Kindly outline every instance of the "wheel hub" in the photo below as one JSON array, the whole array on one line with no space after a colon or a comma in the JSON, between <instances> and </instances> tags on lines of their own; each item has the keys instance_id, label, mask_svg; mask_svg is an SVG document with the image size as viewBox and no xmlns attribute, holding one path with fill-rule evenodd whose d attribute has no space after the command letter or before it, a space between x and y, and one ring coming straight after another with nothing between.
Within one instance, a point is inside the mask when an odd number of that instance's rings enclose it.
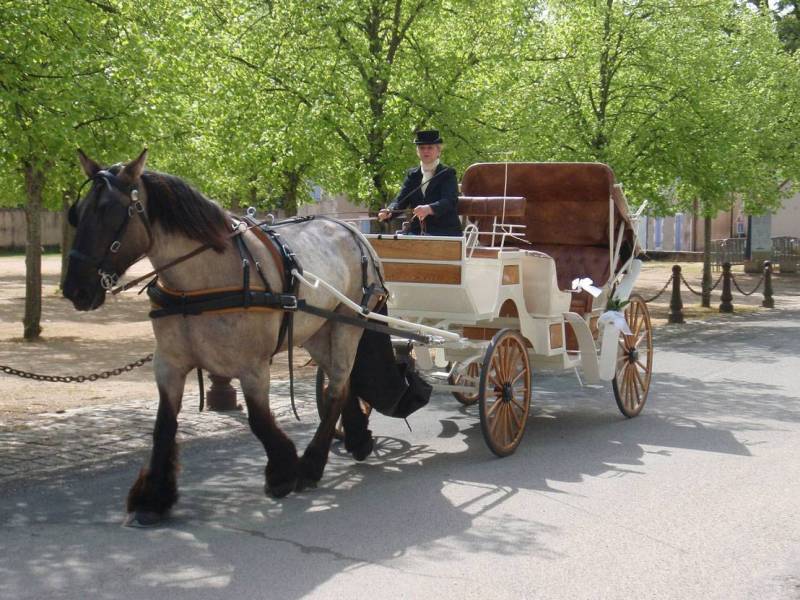
<instances>
[{"instance_id":1,"label":"wheel hub","mask_svg":"<svg viewBox=\"0 0 800 600\"><path fill-rule=\"evenodd\" d=\"M633 363L639 360L639 354L638 349L632 348L629 352L628 356L629 362Z\"/></svg>"},{"instance_id":2,"label":"wheel hub","mask_svg":"<svg viewBox=\"0 0 800 600\"><path fill-rule=\"evenodd\" d=\"M512 389L510 383L504 383L502 387L502 400L505 402L510 402L513 397Z\"/></svg>"}]
</instances>

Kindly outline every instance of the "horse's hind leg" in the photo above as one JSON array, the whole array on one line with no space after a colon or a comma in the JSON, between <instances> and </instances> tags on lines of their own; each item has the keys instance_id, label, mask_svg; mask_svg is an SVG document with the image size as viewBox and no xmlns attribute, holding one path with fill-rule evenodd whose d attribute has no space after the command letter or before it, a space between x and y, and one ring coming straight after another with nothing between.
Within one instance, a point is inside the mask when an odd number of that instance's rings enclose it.
<instances>
[{"instance_id":1,"label":"horse's hind leg","mask_svg":"<svg viewBox=\"0 0 800 600\"><path fill-rule=\"evenodd\" d=\"M329 376L329 402L325 413L312 440L306 449L299 463L297 489L299 491L308 487L314 487L321 478L327 461L336 423L349 396L349 378L362 330L355 327L338 323L329 322L304 343L304 347Z\"/></svg>"},{"instance_id":2,"label":"horse's hind leg","mask_svg":"<svg viewBox=\"0 0 800 600\"><path fill-rule=\"evenodd\" d=\"M347 451L351 453L356 461L363 461L370 455L374 447L374 443L371 432L368 428L368 417L361 408L359 399L353 394L351 389L342 411L342 419L345 435L345 447Z\"/></svg>"},{"instance_id":3,"label":"horse's hind leg","mask_svg":"<svg viewBox=\"0 0 800 600\"><path fill-rule=\"evenodd\" d=\"M132 526L143 526L154 525L165 516L178 499L176 472L177 468L177 444L175 438L177 430L177 417L180 410L186 374L156 364L156 375L159 394L159 405L153 435L153 445L149 468L143 468L129 491L127 502L128 517L125 523Z\"/></svg>"},{"instance_id":4,"label":"horse's hind leg","mask_svg":"<svg viewBox=\"0 0 800 600\"><path fill-rule=\"evenodd\" d=\"M295 446L277 425L270 410L268 398L269 386L269 367L266 363L256 374L241 377L240 380L248 409L248 420L252 431L264 446L268 459L265 471L265 492L274 497L283 497L295 489L298 470L298 459Z\"/></svg>"}]
</instances>

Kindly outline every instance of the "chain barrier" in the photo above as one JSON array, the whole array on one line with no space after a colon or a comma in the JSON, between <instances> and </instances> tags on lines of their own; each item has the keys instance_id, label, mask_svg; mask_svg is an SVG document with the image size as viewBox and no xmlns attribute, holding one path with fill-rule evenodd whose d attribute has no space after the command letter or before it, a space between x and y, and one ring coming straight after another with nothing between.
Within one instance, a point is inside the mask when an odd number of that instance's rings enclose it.
<instances>
[{"instance_id":1,"label":"chain barrier","mask_svg":"<svg viewBox=\"0 0 800 600\"><path fill-rule=\"evenodd\" d=\"M153 359L152 353L142 358L125 365L125 366L88 375L66 376L62 376L44 375L17 369L4 365L0 365L0 371L7 374L37 381L41 381L57 383L82 383L88 381L95 381L99 379L107 379L121 374L142 366Z\"/></svg>"},{"instance_id":2,"label":"chain barrier","mask_svg":"<svg viewBox=\"0 0 800 600\"><path fill-rule=\"evenodd\" d=\"M661 290L657 294L650 298L644 300L645 303L649 303L654 301L662 295L673 281L673 277L671 275Z\"/></svg>"},{"instance_id":3,"label":"chain barrier","mask_svg":"<svg viewBox=\"0 0 800 600\"><path fill-rule=\"evenodd\" d=\"M699 296L702 295L702 292L699 292L693 289L690 284L689 284L681 272L681 279L683 283L690 292L694 294Z\"/></svg>"},{"instance_id":4,"label":"chain barrier","mask_svg":"<svg viewBox=\"0 0 800 600\"><path fill-rule=\"evenodd\" d=\"M745 296L749 296L753 294L758 291L764 281L764 275L762 275L755 287L751 292L744 292L739 285L736 280L733 274L731 274L731 279L734 285L739 292Z\"/></svg>"},{"instance_id":5,"label":"chain barrier","mask_svg":"<svg viewBox=\"0 0 800 600\"><path fill-rule=\"evenodd\" d=\"M681 279L684 284L690 292L698 296L702 296L702 292L698 292L693 288L691 286L681 273ZM715 284L710 288L709 292L713 292L719 285L723 278L723 275L720 275Z\"/></svg>"},{"instance_id":6,"label":"chain barrier","mask_svg":"<svg viewBox=\"0 0 800 600\"><path fill-rule=\"evenodd\" d=\"M746 296L752 295L758 291L764 280L764 276L763 275L753 290L749 292L743 291L733 275L731 273L731 278L737 290L742 294ZM649 303L654 301L660 297L667 289L674 279L671 275L659 292L653 296L644 300L645 303ZM683 283L690 292L696 295L701 296L703 292L695 290L681 273L680 278ZM723 278L723 274L721 274L709 291L712 292L718 287Z\"/></svg>"}]
</instances>

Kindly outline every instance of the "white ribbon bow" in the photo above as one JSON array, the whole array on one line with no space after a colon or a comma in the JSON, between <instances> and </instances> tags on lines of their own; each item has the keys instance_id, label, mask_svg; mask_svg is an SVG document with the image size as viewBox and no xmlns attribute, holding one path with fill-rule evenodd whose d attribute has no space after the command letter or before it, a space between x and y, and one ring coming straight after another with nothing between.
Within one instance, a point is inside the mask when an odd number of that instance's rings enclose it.
<instances>
[{"instance_id":1,"label":"white ribbon bow","mask_svg":"<svg viewBox=\"0 0 800 600\"><path fill-rule=\"evenodd\" d=\"M577 291L582 290L586 291L596 298L602 293L601 289L593 285L593 280L590 278L575 278L572 282L572 290Z\"/></svg>"},{"instance_id":2,"label":"white ribbon bow","mask_svg":"<svg viewBox=\"0 0 800 600\"><path fill-rule=\"evenodd\" d=\"M632 335L632 331L626 321L624 315L621 311L606 311L598 318L598 324L603 326L610 324L616 328L619 331L627 335Z\"/></svg>"}]
</instances>

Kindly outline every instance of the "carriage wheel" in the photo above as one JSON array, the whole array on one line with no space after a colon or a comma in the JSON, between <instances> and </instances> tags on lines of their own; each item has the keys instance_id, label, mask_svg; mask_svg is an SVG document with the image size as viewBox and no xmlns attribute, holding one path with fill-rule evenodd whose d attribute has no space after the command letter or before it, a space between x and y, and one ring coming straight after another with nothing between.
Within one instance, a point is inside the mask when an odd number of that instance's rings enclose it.
<instances>
[{"instance_id":1,"label":"carriage wheel","mask_svg":"<svg viewBox=\"0 0 800 600\"><path fill-rule=\"evenodd\" d=\"M319 419L322 419L325 412L326 403L328 402L327 393L327 376L322 368L318 367L316 378L316 401ZM344 440L344 431L342 423L342 418L340 417L335 427L334 437L339 440ZM366 416L370 415L372 408L369 404L359 398L359 407Z\"/></svg>"},{"instance_id":2,"label":"carriage wheel","mask_svg":"<svg viewBox=\"0 0 800 600\"><path fill-rule=\"evenodd\" d=\"M480 373L480 379L478 395L481 428L487 444L493 453L501 457L509 455L515 451L523 436L529 411L531 391L531 371L526 342L519 332L508 329L504 329L495 334L487 350Z\"/></svg>"},{"instance_id":3,"label":"carriage wheel","mask_svg":"<svg viewBox=\"0 0 800 600\"><path fill-rule=\"evenodd\" d=\"M477 402L479 396L478 392L467 392L453 391L452 394L461 404L468 406ZM473 378L477 378L480 373L480 364L477 362L471 362L466 369L466 375ZM453 371L448 377L449 384L454 385L461 385L465 378L464 374Z\"/></svg>"},{"instance_id":4,"label":"carriage wheel","mask_svg":"<svg viewBox=\"0 0 800 600\"><path fill-rule=\"evenodd\" d=\"M621 413L629 418L637 416L644 407L648 394L651 380L653 359L652 331L648 307L640 296L632 296L625 310L625 318L632 332L632 335L621 334L617 358L616 373L612 385L616 402Z\"/></svg>"}]
</instances>

